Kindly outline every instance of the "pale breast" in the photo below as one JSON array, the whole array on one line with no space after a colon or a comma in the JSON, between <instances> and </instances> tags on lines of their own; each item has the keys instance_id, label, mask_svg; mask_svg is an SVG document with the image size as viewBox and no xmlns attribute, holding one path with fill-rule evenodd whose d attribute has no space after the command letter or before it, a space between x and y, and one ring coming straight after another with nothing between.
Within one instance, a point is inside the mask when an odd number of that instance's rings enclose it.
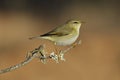
<instances>
[{"instance_id":1,"label":"pale breast","mask_svg":"<svg viewBox=\"0 0 120 80\"><path fill-rule=\"evenodd\" d=\"M77 39L79 35L78 33L78 35L70 36L60 38L54 43L57 45L64 46L73 44Z\"/></svg>"}]
</instances>

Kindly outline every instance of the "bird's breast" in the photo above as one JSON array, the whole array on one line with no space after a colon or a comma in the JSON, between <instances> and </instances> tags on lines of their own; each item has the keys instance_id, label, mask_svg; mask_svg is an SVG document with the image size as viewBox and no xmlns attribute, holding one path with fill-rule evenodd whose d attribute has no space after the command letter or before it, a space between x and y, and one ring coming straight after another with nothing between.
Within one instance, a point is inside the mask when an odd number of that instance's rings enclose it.
<instances>
[{"instance_id":1,"label":"bird's breast","mask_svg":"<svg viewBox=\"0 0 120 80\"><path fill-rule=\"evenodd\" d=\"M61 37L57 40L56 40L55 44L58 45L64 46L73 44L77 39L79 35L80 34L75 34L77 35L69 35Z\"/></svg>"}]
</instances>

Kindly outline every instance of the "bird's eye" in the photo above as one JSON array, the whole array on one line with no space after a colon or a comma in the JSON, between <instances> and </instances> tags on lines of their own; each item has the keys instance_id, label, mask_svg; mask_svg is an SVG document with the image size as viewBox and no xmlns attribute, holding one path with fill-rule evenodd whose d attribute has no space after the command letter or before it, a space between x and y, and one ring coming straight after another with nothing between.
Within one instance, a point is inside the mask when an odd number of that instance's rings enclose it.
<instances>
[{"instance_id":1,"label":"bird's eye","mask_svg":"<svg viewBox=\"0 0 120 80\"><path fill-rule=\"evenodd\" d=\"M76 24L79 22L72 22Z\"/></svg>"}]
</instances>

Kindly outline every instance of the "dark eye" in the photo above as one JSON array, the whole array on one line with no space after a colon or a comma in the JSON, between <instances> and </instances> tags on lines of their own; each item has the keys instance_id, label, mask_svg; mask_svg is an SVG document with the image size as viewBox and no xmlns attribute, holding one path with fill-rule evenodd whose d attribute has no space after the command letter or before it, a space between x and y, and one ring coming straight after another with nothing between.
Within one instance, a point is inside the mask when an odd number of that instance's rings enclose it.
<instances>
[{"instance_id":1,"label":"dark eye","mask_svg":"<svg viewBox=\"0 0 120 80\"><path fill-rule=\"evenodd\" d=\"M72 22L76 24L79 22Z\"/></svg>"}]
</instances>

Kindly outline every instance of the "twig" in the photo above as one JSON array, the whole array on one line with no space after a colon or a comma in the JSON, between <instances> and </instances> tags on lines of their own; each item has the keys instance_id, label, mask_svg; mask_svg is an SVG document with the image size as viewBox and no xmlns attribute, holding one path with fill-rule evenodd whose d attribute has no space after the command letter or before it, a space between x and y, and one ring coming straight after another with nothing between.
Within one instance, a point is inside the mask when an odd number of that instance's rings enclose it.
<instances>
[{"instance_id":1,"label":"twig","mask_svg":"<svg viewBox=\"0 0 120 80\"><path fill-rule=\"evenodd\" d=\"M34 58L38 58L42 61L41 62L45 64L47 60L48 59L52 59L56 61L56 63L59 63L59 60L64 60L65 62L64 55L64 54L73 48L80 43L80 42L81 41L77 42L72 46L68 48L65 50L61 50L58 55L53 52L49 55L47 56L45 51L44 48L45 48L44 45L40 45L39 47L34 49L34 50L29 52L27 55L25 60L20 63L7 68L3 69L0 70L0 74L1 74L15 70L27 64L33 60Z\"/></svg>"},{"instance_id":2,"label":"twig","mask_svg":"<svg viewBox=\"0 0 120 80\"><path fill-rule=\"evenodd\" d=\"M39 50L43 49L43 48L42 44L41 46L32 51L31 52L32 56L27 57L24 61L20 63L5 69L0 70L0 74L1 74L12 71L21 67L27 64L31 61L36 57ZM28 54L27 53L27 55L28 55Z\"/></svg>"}]
</instances>

